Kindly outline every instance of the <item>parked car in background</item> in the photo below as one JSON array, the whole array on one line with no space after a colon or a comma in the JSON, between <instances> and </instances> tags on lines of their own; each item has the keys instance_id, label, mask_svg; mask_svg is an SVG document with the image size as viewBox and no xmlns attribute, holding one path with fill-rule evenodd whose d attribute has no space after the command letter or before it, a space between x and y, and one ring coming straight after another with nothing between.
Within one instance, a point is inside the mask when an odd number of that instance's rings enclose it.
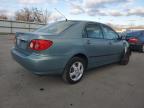
<instances>
[{"instance_id":1,"label":"parked car in background","mask_svg":"<svg viewBox=\"0 0 144 108\"><path fill-rule=\"evenodd\" d=\"M144 30L139 30L141 31L133 31L126 34L126 39L129 43L130 44L130 48L134 51L144 52Z\"/></svg>"},{"instance_id":2,"label":"parked car in background","mask_svg":"<svg viewBox=\"0 0 144 108\"><path fill-rule=\"evenodd\" d=\"M39 29L33 32L29 33L16 33L16 41L15 45L16 46L11 49L11 53L14 59L24 67L27 69L32 71L33 73L42 75L49 74L57 74L62 75L62 78L69 83L73 84L79 82L82 78L84 74L86 69L88 69L108 64L113 63L119 62L120 64L124 65L128 64L130 54L129 45L127 41L121 39L117 33L111 28L107 25L95 22L85 21L71 21L67 20L69 21L63 21L57 22Z\"/></svg>"}]
</instances>

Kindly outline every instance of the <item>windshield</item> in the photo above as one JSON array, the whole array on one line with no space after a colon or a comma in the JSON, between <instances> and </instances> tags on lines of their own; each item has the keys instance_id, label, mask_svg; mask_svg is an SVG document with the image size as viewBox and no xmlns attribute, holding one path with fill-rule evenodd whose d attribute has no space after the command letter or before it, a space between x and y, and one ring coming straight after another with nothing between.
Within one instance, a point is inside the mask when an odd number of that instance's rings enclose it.
<instances>
[{"instance_id":1,"label":"windshield","mask_svg":"<svg viewBox=\"0 0 144 108\"><path fill-rule=\"evenodd\" d=\"M53 35L61 33L63 31L74 24L76 22L70 21L60 21L62 22L58 22L50 24L41 28L36 30L37 31L33 31L35 32L48 33Z\"/></svg>"}]
</instances>

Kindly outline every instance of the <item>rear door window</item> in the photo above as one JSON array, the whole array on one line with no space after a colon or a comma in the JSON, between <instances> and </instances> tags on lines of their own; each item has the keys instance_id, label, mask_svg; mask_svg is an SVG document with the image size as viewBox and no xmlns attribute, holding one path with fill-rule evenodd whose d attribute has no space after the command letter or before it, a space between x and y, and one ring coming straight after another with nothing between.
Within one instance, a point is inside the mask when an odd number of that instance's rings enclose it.
<instances>
[{"instance_id":1,"label":"rear door window","mask_svg":"<svg viewBox=\"0 0 144 108\"><path fill-rule=\"evenodd\" d=\"M97 24L88 24L86 27L86 31L88 38L95 38L99 39L103 38L102 32L100 26Z\"/></svg>"},{"instance_id":2,"label":"rear door window","mask_svg":"<svg viewBox=\"0 0 144 108\"><path fill-rule=\"evenodd\" d=\"M132 33L127 33L127 37L137 37L142 33L140 32L130 32Z\"/></svg>"}]
</instances>

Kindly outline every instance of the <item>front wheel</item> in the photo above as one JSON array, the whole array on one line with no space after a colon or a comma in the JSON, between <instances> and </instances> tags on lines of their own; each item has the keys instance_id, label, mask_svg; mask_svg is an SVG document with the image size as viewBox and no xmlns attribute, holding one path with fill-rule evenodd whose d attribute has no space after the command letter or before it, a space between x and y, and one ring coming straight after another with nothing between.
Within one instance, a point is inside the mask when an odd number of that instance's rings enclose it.
<instances>
[{"instance_id":1,"label":"front wheel","mask_svg":"<svg viewBox=\"0 0 144 108\"><path fill-rule=\"evenodd\" d=\"M86 63L85 60L84 60L81 58L77 57L73 57L67 64L64 70L64 72L62 76L64 80L65 81L71 84L73 84L79 82L82 78L86 67Z\"/></svg>"},{"instance_id":2,"label":"front wheel","mask_svg":"<svg viewBox=\"0 0 144 108\"><path fill-rule=\"evenodd\" d=\"M121 61L120 59L120 64L123 65L127 65L129 62L130 57L131 53L131 52L130 48L125 48L124 53L122 56Z\"/></svg>"}]
</instances>

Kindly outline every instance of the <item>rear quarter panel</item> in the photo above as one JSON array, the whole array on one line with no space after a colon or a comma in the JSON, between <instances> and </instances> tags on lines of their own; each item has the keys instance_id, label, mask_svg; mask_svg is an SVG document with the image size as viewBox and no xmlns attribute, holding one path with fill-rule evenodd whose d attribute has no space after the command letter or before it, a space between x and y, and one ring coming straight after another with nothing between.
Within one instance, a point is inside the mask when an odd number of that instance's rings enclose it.
<instances>
[{"instance_id":1,"label":"rear quarter panel","mask_svg":"<svg viewBox=\"0 0 144 108\"><path fill-rule=\"evenodd\" d=\"M63 65L67 65L66 64L74 55L78 54L82 54L87 55L84 47L83 42L82 34L83 26L86 24L82 23L79 23L75 25L66 30L57 36L55 37L48 37L44 36L45 39L48 39L53 41L53 45L48 49L44 51L40 52L39 54L41 53L41 55L52 56L63 57L65 58L64 61L57 61L63 64Z\"/></svg>"},{"instance_id":2,"label":"rear quarter panel","mask_svg":"<svg viewBox=\"0 0 144 108\"><path fill-rule=\"evenodd\" d=\"M85 53L84 47L83 44L82 32L84 24L85 23L79 23L77 24L76 24L73 26L65 30L65 31L58 35L54 37L55 36L51 37L53 36L49 37L48 35L48 37L44 36L45 39L48 39L53 41L53 44L49 49L42 52L44 54L54 55L58 56L56 55L63 56L71 56L76 53Z\"/></svg>"}]
</instances>

